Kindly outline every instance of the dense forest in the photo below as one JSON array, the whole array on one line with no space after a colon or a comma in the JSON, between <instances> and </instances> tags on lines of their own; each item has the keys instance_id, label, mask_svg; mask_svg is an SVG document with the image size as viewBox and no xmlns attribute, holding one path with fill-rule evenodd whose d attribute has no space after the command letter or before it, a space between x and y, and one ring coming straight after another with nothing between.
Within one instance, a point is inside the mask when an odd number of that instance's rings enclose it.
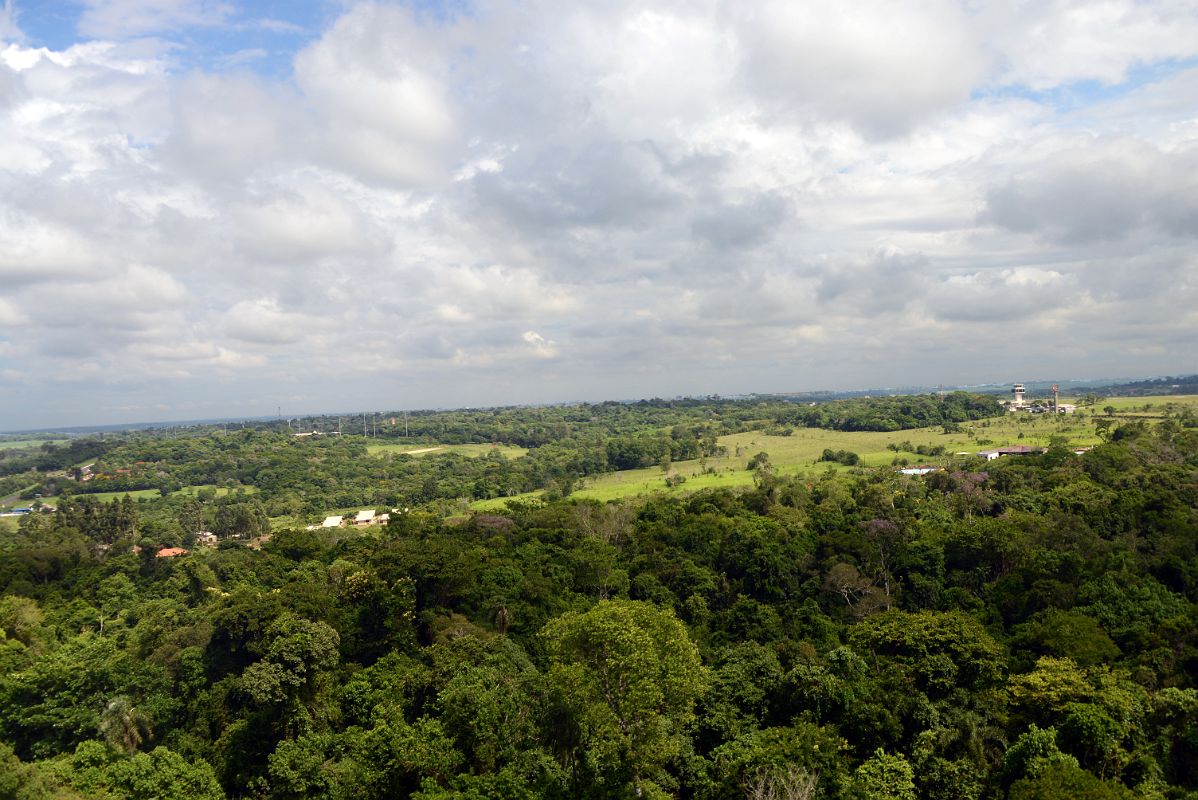
<instances>
[{"instance_id":1,"label":"dense forest","mask_svg":"<svg viewBox=\"0 0 1198 800\"><path fill-rule=\"evenodd\" d=\"M896 398L802 406L632 405L601 410L461 412L464 437L477 413L483 442L543 435L525 458L367 456L362 436L297 438L273 429L173 437L149 432L106 443L95 469L129 485L245 487L219 496L214 489L145 501L91 499L67 478L56 513L28 513L0 544L0 798L666 798L1161 798L1198 798L1198 429L1190 418L1121 424L1102 445L1080 455L1060 443L1041 454L988 462L970 459L922 477L883 468L837 468L788 478L758 462L752 489L641 497L603 504L559 496L509 503L503 512L448 513L441 499L498 493L640 461L635 445L654 441L654 454L702 453L742 426L947 424L988 410L967 395L959 400ZM374 503L401 505L385 527L272 530L271 519L294 508ZM220 545L160 558L162 545L191 544L200 529L215 531Z\"/></svg>"}]
</instances>

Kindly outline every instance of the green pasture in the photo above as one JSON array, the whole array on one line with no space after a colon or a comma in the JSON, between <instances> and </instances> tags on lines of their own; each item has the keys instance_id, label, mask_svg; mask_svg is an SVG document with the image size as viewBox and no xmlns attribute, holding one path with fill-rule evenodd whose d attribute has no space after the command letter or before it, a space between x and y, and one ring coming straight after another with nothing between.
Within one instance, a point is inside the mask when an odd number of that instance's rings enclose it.
<instances>
[{"instance_id":1,"label":"green pasture","mask_svg":"<svg viewBox=\"0 0 1198 800\"><path fill-rule=\"evenodd\" d=\"M520 458L528 453L527 449L513 445L491 444L380 444L367 446L368 454L375 456L390 454L405 454L417 457L455 453L471 457L480 457L496 452L510 459Z\"/></svg>"},{"instance_id":2,"label":"green pasture","mask_svg":"<svg viewBox=\"0 0 1198 800\"><path fill-rule=\"evenodd\" d=\"M9 509L17 507L28 507L33 501L20 499L19 495L36 488L37 484L31 484L7 496L6 502L0 503L0 509Z\"/></svg>"},{"instance_id":3,"label":"green pasture","mask_svg":"<svg viewBox=\"0 0 1198 800\"><path fill-rule=\"evenodd\" d=\"M283 516L270 518L272 529L277 530L281 528L303 528L312 524L319 525L327 516L341 516L350 524L358 512L362 510L374 510L378 513L391 513L390 509L383 505L378 506L359 506L330 509L317 518L309 518L305 516ZM345 530L357 530L361 531L372 530L382 526L376 525L357 528L351 524Z\"/></svg>"},{"instance_id":4,"label":"green pasture","mask_svg":"<svg viewBox=\"0 0 1198 800\"><path fill-rule=\"evenodd\" d=\"M133 500L158 499L161 495L158 489L143 489L137 490L104 492L90 493L80 493L72 496L77 499L90 498L103 502L109 502L113 500L120 499L128 494ZM55 505L57 498L45 498L44 501Z\"/></svg>"},{"instance_id":5,"label":"green pasture","mask_svg":"<svg viewBox=\"0 0 1198 800\"><path fill-rule=\"evenodd\" d=\"M233 487L210 485L193 485L185 486L170 494L173 496L183 495L195 497L203 490L215 490L215 497L223 497L240 491L245 494L253 494L258 492L258 488L250 485L239 484Z\"/></svg>"},{"instance_id":6,"label":"green pasture","mask_svg":"<svg viewBox=\"0 0 1198 800\"><path fill-rule=\"evenodd\" d=\"M533 500L541 498L544 492L540 491L534 491L515 495L474 501L469 504L469 509L480 511L502 511L506 506L508 502L519 502Z\"/></svg>"},{"instance_id":7,"label":"green pasture","mask_svg":"<svg viewBox=\"0 0 1198 800\"><path fill-rule=\"evenodd\" d=\"M0 450L33 447L37 447L48 441L53 441L46 439L23 439L19 440L0 440Z\"/></svg>"},{"instance_id":8,"label":"green pasture","mask_svg":"<svg viewBox=\"0 0 1198 800\"><path fill-rule=\"evenodd\" d=\"M961 424L961 432L947 434L939 427L887 432L849 432L797 427L790 436L773 436L757 431L723 436L718 440L727 452L723 456L672 463L668 473L657 467L609 473L588 478L570 497L603 501L658 492L689 492L711 488L734 488L752 486L753 474L747 468L748 461L759 452L766 452L778 475L818 474L830 469L843 471L849 468L819 460L825 449L857 452L863 466L887 466L902 458L910 464L949 464L960 453L971 453L1008 445L1045 446L1058 436L1077 446L1099 444L1090 413L1081 416L1014 414ZM540 497L541 491L474 502L471 507L478 510L501 510L508 501ZM888 449L889 444L909 443L913 446L944 446L944 456L930 456ZM678 487L666 487L666 476L682 476L687 480Z\"/></svg>"},{"instance_id":9,"label":"green pasture","mask_svg":"<svg viewBox=\"0 0 1198 800\"><path fill-rule=\"evenodd\" d=\"M0 533L9 533L16 532L18 529L19 521L20 517L0 517Z\"/></svg>"},{"instance_id":10,"label":"green pasture","mask_svg":"<svg viewBox=\"0 0 1198 800\"><path fill-rule=\"evenodd\" d=\"M1184 408L1198 414L1198 395L1159 395L1157 396L1131 397L1108 398L1087 409L1093 416L1102 417L1107 416L1105 409L1109 407L1115 409L1114 416L1119 417L1138 416L1159 417L1167 413L1176 413Z\"/></svg>"}]
</instances>

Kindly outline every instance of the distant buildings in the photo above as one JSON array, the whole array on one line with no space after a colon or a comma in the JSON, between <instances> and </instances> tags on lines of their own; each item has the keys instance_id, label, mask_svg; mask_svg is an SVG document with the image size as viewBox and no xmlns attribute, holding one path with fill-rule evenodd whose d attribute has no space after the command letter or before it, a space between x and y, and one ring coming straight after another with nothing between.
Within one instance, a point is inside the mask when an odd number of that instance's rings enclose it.
<instances>
[{"instance_id":1,"label":"distant buildings","mask_svg":"<svg viewBox=\"0 0 1198 800\"><path fill-rule=\"evenodd\" d=\"M976 454L988 461L997 459L1003 456L1012 456L1033 455L1040 454L1046 451L1045 448L1040 448L1021 445L1002 447L984 451L980 451Z\"/></svg>"},{"instance_id":2,"label":"distant buildings","mask_svg":"<svg viewBox=\"0 0 1198 800\"><path fill-rule=\"evenodd\" d=\"M376 514L375 509L365 509L356 512L353 518L348 521L343 515L331 515L325 518L321 524L308 526L309 531L321 528L364 527L374 525L386 525L390 519L390 513Z\"/></svg>"},{"instance_id":3,"label":"distant buildings","mask_svg":"<svg viewBox=\"0 0 1198 800\"><path fill-rule=\"evenodd\" d=\"M1042 413L1051 413L1055 409L1056 413L1067 414L1074 413L1078 407L1074 404L1067 404L1059 403L1058 387L1054 384L1052 388L1052 397L1048 400L1041 399L1029 402L1026 397L1026 390L1023 383L1015 383L1012 389L1012 399L1008 405L1008 410L1013 412Z\"/></svg>"},{"instance_id":4,"label":"distant buildings","mask_svg":"<svg viewBox=\"0 0 1198 800\"><path fill-rule=\"evenodd\" d=\"M1040 454L1045 452L1045 448L1040 448L1023 445L1016 445L997 448L997 452L999 456L1014 455L1027 455Z\"/></svg>"}]
</instances>

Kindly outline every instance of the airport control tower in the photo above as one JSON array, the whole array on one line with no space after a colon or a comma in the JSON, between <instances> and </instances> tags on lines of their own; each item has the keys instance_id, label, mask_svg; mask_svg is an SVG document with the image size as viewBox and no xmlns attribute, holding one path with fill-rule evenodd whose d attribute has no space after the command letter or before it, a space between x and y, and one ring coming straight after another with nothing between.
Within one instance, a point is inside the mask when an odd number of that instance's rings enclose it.
<instances>
[{"instance_id":1,"label":"airport control tower","mask_svg":"<svg viewBox=\"0 0 1198 800\"><path fill-rule=\"evenodd\" d=\"M1023 408L1025 402L1024 398L1025 394L1025 386L1021 383L1015 383L1012 390L1013 398L1012 407L1018 409Z\"/></svg>"}]
</instances>

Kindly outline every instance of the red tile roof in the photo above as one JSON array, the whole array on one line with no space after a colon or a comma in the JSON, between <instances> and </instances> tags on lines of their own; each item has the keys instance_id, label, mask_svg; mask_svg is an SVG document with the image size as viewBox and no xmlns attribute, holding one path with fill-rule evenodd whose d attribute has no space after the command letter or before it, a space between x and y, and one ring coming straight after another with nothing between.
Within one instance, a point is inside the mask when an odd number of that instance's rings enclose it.
<instances>
[{"instance_id":1,"label":"red tile roof","mask_svg":"<svg viewBox=\"0 0 1198 800\"><path fill-rule=\"evenodd\" d=\"M186 555L191 551L184 548L176 547L170 547L158 551L156 555L157 558L168 558Z\"/></svg>"}]
</instances>

